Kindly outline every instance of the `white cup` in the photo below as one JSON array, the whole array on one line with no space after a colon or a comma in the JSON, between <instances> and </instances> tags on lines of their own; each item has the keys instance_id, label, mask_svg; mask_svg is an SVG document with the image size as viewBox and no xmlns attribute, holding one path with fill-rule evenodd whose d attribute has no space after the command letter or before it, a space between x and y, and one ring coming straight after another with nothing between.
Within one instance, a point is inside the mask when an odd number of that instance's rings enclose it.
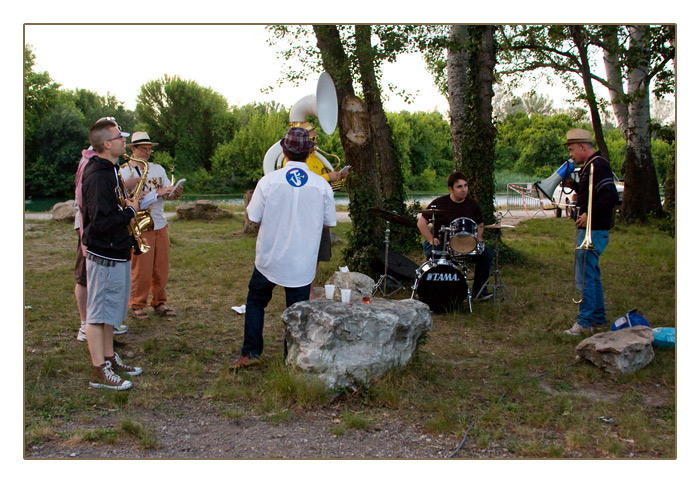
<instances>
[{"instance_id":1,"label":"white cup","mask_svg":"<svg viewBox=\"0 0 700 483\"><path fill-rule=\"evenodd\" d=\"M335 285L329 284L330 285L325 285L325 295L326 299L331 300L334 298L335 289Z\"/></svg>"},{"instance_id":2,"label":"white cup","mask_svg":"<svg viewBox=\"0 0 700 483\"><path fill-rule=\"evenodd\" d=\"M351 302L352 289L341 289L341 299L342 303L346 304L350 304Z\"/></svg>"}]
</instances>

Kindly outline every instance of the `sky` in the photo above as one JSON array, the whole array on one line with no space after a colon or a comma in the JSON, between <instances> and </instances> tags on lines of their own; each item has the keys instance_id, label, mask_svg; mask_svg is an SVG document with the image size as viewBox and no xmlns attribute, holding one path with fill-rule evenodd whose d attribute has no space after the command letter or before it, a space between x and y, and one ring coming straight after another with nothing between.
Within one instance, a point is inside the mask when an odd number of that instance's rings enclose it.
<instances>
[{"instance_id":1,"label":"sky","mask_svg":"<svg viewBox=\"0 0 700 483\"><path fill-rule=\"evenodd\" d=\"M554 1L479 3L479 8L465 0L445 0L435 4L414 1L390 2L359 0L343 3L295 3L272 0L257 3L203 0L186 4L164 0L144 1L96 2L89 0L54 2L38 0L7 4L3 12L0 49L3 68L2 122L4 174L0 179L0 189L7 201L12 248L6 249L5 270L15 282L22 279L24 256L16 256L22 251L23 215L23 141L22 50L25 23L131 24L135 22L169 24L222 22L239 24L312 23L634 23L678 23L678 172L677 187L679 200L677 234L678 279L677 283L679 340L678 352L679 386L678 460L662 466L640 461L625 469L636 474L643 470L647 479L668 477L670 472L695 461L697 417L689 405L696 393L692 368L698 365L691 359L697 330L696 279L700 267L692 244L697 223L692 200L688 200L700 175L693 143L699 106L696 93L697 17L689 8L690 2L640 0L634 3L591 0L576 6ZM53 79L68 88L82 87L103 95L110 92L132 109L140 86L167 73L191 79L224 95L233 104L272 99L288 107L314 89L315 79L305 87L276 89L267 99L258 90L277 81L280 63L273 48L265 47L266 34L258 28L238 26L181 27L178 34L150 38L153 33L179 30L174 26L145 27L100 25L100 29L48 26L26 28L26 43L34 44L38 70L47 70ZM8 319L1 352L8 355L4 383L16 397L9 398L3 409L14 417L22 413L22 317L23 283L12 283L2 292ZM446 110L446 101L438 95L420 61L385 67L385 78L407 90L420 92L413 107L388 102L386 109ZM1 450L17 465L36 473L37 467L21 461L22 419L9 417ZM576 472L567 464L567 478L575 482L590 478L588 471ZM54 482L75 478L77 472L51 472ZM538 472L538 479L555 481L558 471ZM461 476L472 473L474 467L461 467ZM71 31L86 32L76 40ZM26 481L36 481L25 474Z\"/></svg>"},{"instance_id":2,"label":"sky","mask_svg":"<svg viewBox=\"0 0 700 483\"><path fill-rule=\"evenodd\" d=\"M280 87L276 87L285 62L277 54L286 44L271 46L266 43L271 36L262 25L122 25L102 26L80 25L26 25L25 30L25 43L31 45L35 56L35 72L47 71L53 79L67 89L84 88L102 95L112 94L130 109L134 109L141 86L147 82L163 78L165 74L194 81L223 95L231 105L241 105L253 102L277 101L289 108L302 97L315 92L318 74L313 74L307 82L297 87L288 82ZM415 95L415 102L407 105L399 96L391 95L384 108L389 111L447 111L447 100L439 94L419 54L401 56L399 62L384 65L383 79ZM102 44L87 41L97 35L117 39L119 53L115 52L115 61L121 64L113 75L106 76L88 66L89 59L99 58L104 48ZM261 88L275 86L271 93L263 94Z\"/></svg>"}]
</instances>

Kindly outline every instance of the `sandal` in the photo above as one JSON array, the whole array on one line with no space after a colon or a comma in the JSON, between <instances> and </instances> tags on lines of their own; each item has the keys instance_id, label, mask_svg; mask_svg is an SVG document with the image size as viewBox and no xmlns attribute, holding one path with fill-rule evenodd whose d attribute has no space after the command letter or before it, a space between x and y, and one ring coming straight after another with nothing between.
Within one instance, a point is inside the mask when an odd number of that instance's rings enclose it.
<instances>
[{"instance_id":1,"label":"sandal","mask_svg":"<svg viewBox=\"0 0 700 483\"><path fill-rule=\"evenodd\" d=\"M148 314L146 313L144 309L140 308L136 309L132 309L131 313L134 318L139 320L143 320L148 318Z\"/></svg>"},{"instance_id":2,"label":"sandal","mask_svg":"<svg viewBox=\"0 0 700 483\"><path fill-rule=\"evenodd\" d=\"M176 313L165 305L163 302L155 307L154 308L155 313L161 316L168 317L175 317Z\"/></svg>"}]
</instances>

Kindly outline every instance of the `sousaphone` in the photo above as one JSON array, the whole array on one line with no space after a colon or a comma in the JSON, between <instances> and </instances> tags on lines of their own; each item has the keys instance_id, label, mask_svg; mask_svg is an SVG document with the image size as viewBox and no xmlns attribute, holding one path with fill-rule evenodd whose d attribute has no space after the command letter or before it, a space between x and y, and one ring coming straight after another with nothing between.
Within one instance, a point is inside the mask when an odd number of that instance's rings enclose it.
<instances>
[{"instance_id":1,"label":"sousaphone","mask_svg":"<svg viewBox=\"0 0 700 483\"><path fill-rule=\"evenodd\" d=\"M318 80L315 93L304 96L296 102L290 111L289 120L290 128L306 123L307 116L313 115L317 117L322 130L329 135L334 132L337 124L338 106L336 91L330 74L323 72ZM268 150L264 157L263 164L264 175L284 166L284 156L280 142L276 142ZM334 170L330 162L316 149L311 155L319 159L320 163L309 162L309 168L320 175Z\"/></svg>"}]
</instances>

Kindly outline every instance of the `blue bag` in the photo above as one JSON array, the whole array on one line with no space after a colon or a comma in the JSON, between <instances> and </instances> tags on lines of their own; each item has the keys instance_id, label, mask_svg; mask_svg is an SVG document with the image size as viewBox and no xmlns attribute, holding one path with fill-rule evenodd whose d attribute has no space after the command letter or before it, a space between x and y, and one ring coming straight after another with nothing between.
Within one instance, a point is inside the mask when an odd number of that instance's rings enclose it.
<instances>
[{"instance_id":1,"label":"blue bag","mask_svg":"<svg viewBox=\"0 0 700 483\"><path fill-rule=\"evenodd\" d=\"M616 331L621 329L628 328L641 325L645 326L650 327L650 325L646 319L641 315L637 313L637 309L632 309L623 316L615 320L612 324L611 330Z\"/></svg>"}]
</instances>

